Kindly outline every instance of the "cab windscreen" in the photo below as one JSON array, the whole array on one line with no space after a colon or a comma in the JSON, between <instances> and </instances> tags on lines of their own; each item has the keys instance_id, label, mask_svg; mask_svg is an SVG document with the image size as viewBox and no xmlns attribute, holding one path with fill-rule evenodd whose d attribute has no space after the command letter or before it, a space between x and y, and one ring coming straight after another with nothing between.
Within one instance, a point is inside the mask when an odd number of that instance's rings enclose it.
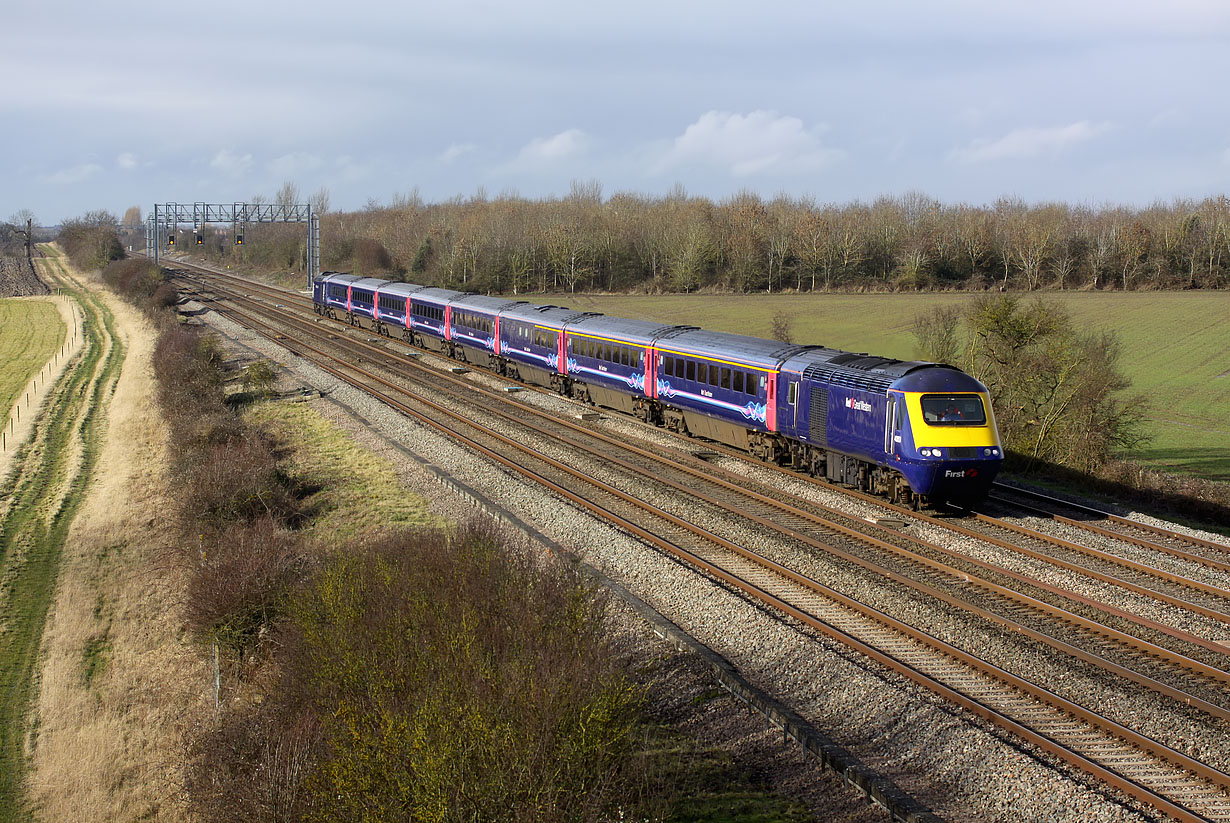
<instances>
[{"instance_id":1,"label":"cab windscreen","mask_svg":"<svg viewBox=\"0 0 1230 823\"><path fill-rule=\"evenodd\" d=\"M986 418L981 396L969 394L959 395L925 395L921 397L921 405L925 422L931 425L985 425Z\"/></svg>"}]
</instances>

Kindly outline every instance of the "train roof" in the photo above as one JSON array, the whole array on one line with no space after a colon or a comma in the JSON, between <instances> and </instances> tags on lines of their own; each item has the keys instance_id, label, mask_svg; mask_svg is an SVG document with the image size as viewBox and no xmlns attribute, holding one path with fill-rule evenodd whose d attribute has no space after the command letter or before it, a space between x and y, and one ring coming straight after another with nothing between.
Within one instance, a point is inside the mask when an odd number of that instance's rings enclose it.
<instances>
[{"instance_id":1,"label":"train roof","mask_svg":"<svg viewBox=\"0 0 1230 823\"><path fill-rule=\"evenodd\" d=\"M330 272L323 272L319 278L319 282L327 282L334 283L349 284L361 279L358 275L348 273L328 271Z\"/></svg>"},{"instance_id":2,"label":"train roof","mask_svg":"<svg viewBox=\"0 0 1230 823\"><path fill-rule=\"evenodd\" d=\"M774 369L786 358L802 349L799 345L749 336L703 330L692 327L681 327L666 333L656 341L656 348L662 351L697 355L727 361L731 361L767 369Z\"/></svg>"},{"instance_id":3,"label":"train roof","mask_svg":"<svg viewBox=\"0 0 1230 823\"><path fill-rule=\"evenodd\" d=\"M914 370L894 383L893 388L908 392L931 392L938 393L961 392L987 392L986 386L972 376L954 367L941 364L924 364L928 367Z\"/></svg>"},{"instance_id":4,"label":"train roof","mask_svg":"<svg viewBox=\"0 0 1230 823\"><path fill-rule=\"evenodd\" d=\"M358 288L374 292L384 286L392 282L378 278L360 278L351 282L351 288Z\"/></svg>"},{"instance_id":5,"label":"train roof","mask_svg":"<svg viewBox=\"0 0 1230 823\"><path fill-rule=\"evenodd\" d=\"M414 293L414 298L416 302L422 300L430 301L441 304L447 304L456 298L470 293L447 289L432 287L422 289Z\"/></svg>"},{"instance_id":6,"label":"train roof","mask_svg":"<svg viewBox=\"0 0 1230 823\"><path fill-rule=\"evenodd\" d=\"M604 315L588 315L568 323L567 330L569 335L590 336L629 342L647 346L669 331L695 329L696 327L675 325L658 322L621 318Z\"/></svg>"},{"instance_id":7,"label":"train roof","mask_svg":"<svg viewBox=\"0 0 1230 823\"><path fill-rule=\"evenodd\" d=\"M792 356L782 367L784 371L799 373L806 379L878 393L886 392L890 387L904 391L978 391L985 390L977 381L955 368L927 361L903 361L884 357L820 347L808 347Z\"/></svg>"},{"instance_id":8,"label":"train roof","mask_svg":"<svg viewBox=\"0 0 1230 823\"><path fill-rule=\"evenodd\" d=\"M397 282L387 282L379 288L381 295L408 296L424 289L424 286L417 284Z\"/></svg>"},{"instance_id":9,"label":"train roof","mask_svg":"<svg viewBox=\"0 0 1230 823\"><path fill-rule=\"evenodd\" d=\"M528 305L525 301L515 300L504 297L496 297L474 294L463 294L451 300L451 304L455 309L472 310L492 314L519 304Z\"/></svg>"},{"instance_id":10,"label":"train roof","mask_svg":"<svg viewBox=\"0 0 1230 823\"><path fill-rule=\"evenodd\" d=\"M558 329L562 329L565 325L587 316L595 316L599 313L577 311L568 308L549 305L532 305L527 303L522 305L513 305L501 312L501 318L517 320Z\"/></svg>"}]
</instances>

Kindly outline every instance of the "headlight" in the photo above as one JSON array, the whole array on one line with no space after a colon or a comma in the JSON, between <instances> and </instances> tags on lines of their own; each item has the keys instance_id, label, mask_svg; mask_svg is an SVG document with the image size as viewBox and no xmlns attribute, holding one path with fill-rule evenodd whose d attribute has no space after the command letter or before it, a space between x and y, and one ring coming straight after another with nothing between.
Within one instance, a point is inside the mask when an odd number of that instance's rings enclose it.
<instances>
[{"instance_id":1,"label":"headlight","mask_svg":"<svg viewBox=\"0 0 1230 823\"><path fill-rule=\"evenodd\" d=\"M984 455L989 456L992 454L992 450L990 448L986 448L985 450L984 448Z\"/></svg>"}]
</instances>

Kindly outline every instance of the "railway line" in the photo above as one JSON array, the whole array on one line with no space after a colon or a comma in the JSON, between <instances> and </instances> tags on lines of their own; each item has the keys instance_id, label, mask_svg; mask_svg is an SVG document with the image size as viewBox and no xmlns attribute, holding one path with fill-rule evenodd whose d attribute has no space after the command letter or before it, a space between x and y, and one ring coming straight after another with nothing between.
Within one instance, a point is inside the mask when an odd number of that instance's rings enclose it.
<instances>
[{"instance_id":1,"label":"railway line","mask_svg":"<svg viewBox=\"0 0 1230 823\"><path fill-rule=\"evenodd\" d=\"M1160 576L1121 587L1139 597L1172 598L1167 607L1196 615L1191 621L1153 619L898 530L869 524L846 511L816 503L813 495L784 494L780 484L750 483L747 476L697 456L694 442L667 437L668 447L629 445L590 426L541 411L527 401L507 402L508 394L390 350L385 338L352 340L344 329L295 316L306 300L244 281L241 294L259 294L257 303L238 309L240 294L214 280L212 305L348 382L429 425L446 426L450 435L514 471L667 552L780 614L780 619L806 633L821 633L1179 821L1230 819L1230 750L1202 744L1200 758L1183 752L1185 736L1222 728L1230 714L1230 677L1217 633L1228 622L1214 591ZM1016 544L946 520L907 513L931 528L972 540ZM1130 711L1094 711L1089 704L1114 707L1120 693L1157 714L1142 722ZM1081 560L1032 559L1080 570ZM1090 687L1087 694L1063 681L1065 672ZM427 393L446 395L445 403L427 399Z\"/></svg>"}]
</instances>

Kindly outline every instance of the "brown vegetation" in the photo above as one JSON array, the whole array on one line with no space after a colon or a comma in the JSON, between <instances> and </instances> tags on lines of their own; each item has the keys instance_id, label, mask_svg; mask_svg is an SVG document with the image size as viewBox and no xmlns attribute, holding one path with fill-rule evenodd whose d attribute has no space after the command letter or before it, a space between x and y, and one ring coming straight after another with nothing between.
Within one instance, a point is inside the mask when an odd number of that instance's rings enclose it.
<instances>
[{"instance_id":1,"label":"brown vegetation","mask_svg":"<svg viewBox=\"0 0 1230 823\"><path fill-rule=\"evenodd\" d=\"M311 818L474 820L599 820L637 809L640 801L632 732L638 721L639 694L604 644L604 602L574 576L551 566L484 526L396 532L331 551L301 530L298 491L282 469L280 447L268 428L248 422L224 393L223 357L212 337L176 323L162 312L155 362L161 408L169 425L180 550L176 565L186 571L185 619L196 637L213 645L225 689L217 723L195 738L189 787L192 804L205 820L281 820ZM116 262L103 276L159 317L151 299L160 289L141 267Z\"/></svg>"},{"instance_id":2,"label":"brown vegetation","mask_svg":"<svg viewBox=\"0 0 1230 823\"><path fill-rule=\"evenodd\" d=\"M978 298L963 311L945 307L916 319L916 332L922 353L933 360L960 366L987 385L1004 446L1024 470L1043 462L1091 473L1116 455L1138 446L1145 439L1142 426L1145 409L1144 397L1123 395L1129 384L1118 369L1119 348L1113 334L1078 333L1061 305L1039 299L1026 303L1009 295Z\"/></svg>"},{"instance_id":3,"label":"brown vegetation","mask_svg":"<svg viewBox=\"0 0 1230 823\"><path fill-rule=\"evenodd\" d=\"M65 543L53 606L43 638L37 716L28 794L36 819L87 821L155 819L169 822L190 819L184 796L184 738L203 713L207 671L183 639L178 569L168 567L164 548L172 537L163 518L169 504L166 429L153 401L151 332L138 315L118 301L108 301L129 351L107 408L107 433L93 484Z\"/></svg>"},{"instance_id":4,"label":"brown vegetation","mask_svg":"<svg viewBox=\"0 0 1230 823\"><path fill-rule=\"evenodd\" d=\"M781 197L768 201L746 191L718 203L677 190L662 198L622 193L604 199L598 184L576 184L568 197L533 201L515 196L478 197L428 205L415 195L353 213L327 214L322 221L323 266L377 274L389 271L418 282L480 292L619 291L688 292L703 289L731 291L981 289L1221 288L1230 283L1230 201L1225 196L1138 208L1036 204L1006 197L989 206L946 205L917 193L865 203L831 204ZM213 254L258 264L301 269L303 232L286 227L259 226L242 249L216 244Z\"/></svg>"},{"instance_id":5,"label":"brown vegetation","mask_svg":"<svg viewBox=\"0 0 1230 823\"><path fill-rule=\"evenodd\" d=\"M117 235L118 222L114 215L105 211L92 211L79 218L65 221L57 241L68 255L74 266L83 271L100 269L112 261L123 259L125 255Z\"/></svg>"}]
</instances>

